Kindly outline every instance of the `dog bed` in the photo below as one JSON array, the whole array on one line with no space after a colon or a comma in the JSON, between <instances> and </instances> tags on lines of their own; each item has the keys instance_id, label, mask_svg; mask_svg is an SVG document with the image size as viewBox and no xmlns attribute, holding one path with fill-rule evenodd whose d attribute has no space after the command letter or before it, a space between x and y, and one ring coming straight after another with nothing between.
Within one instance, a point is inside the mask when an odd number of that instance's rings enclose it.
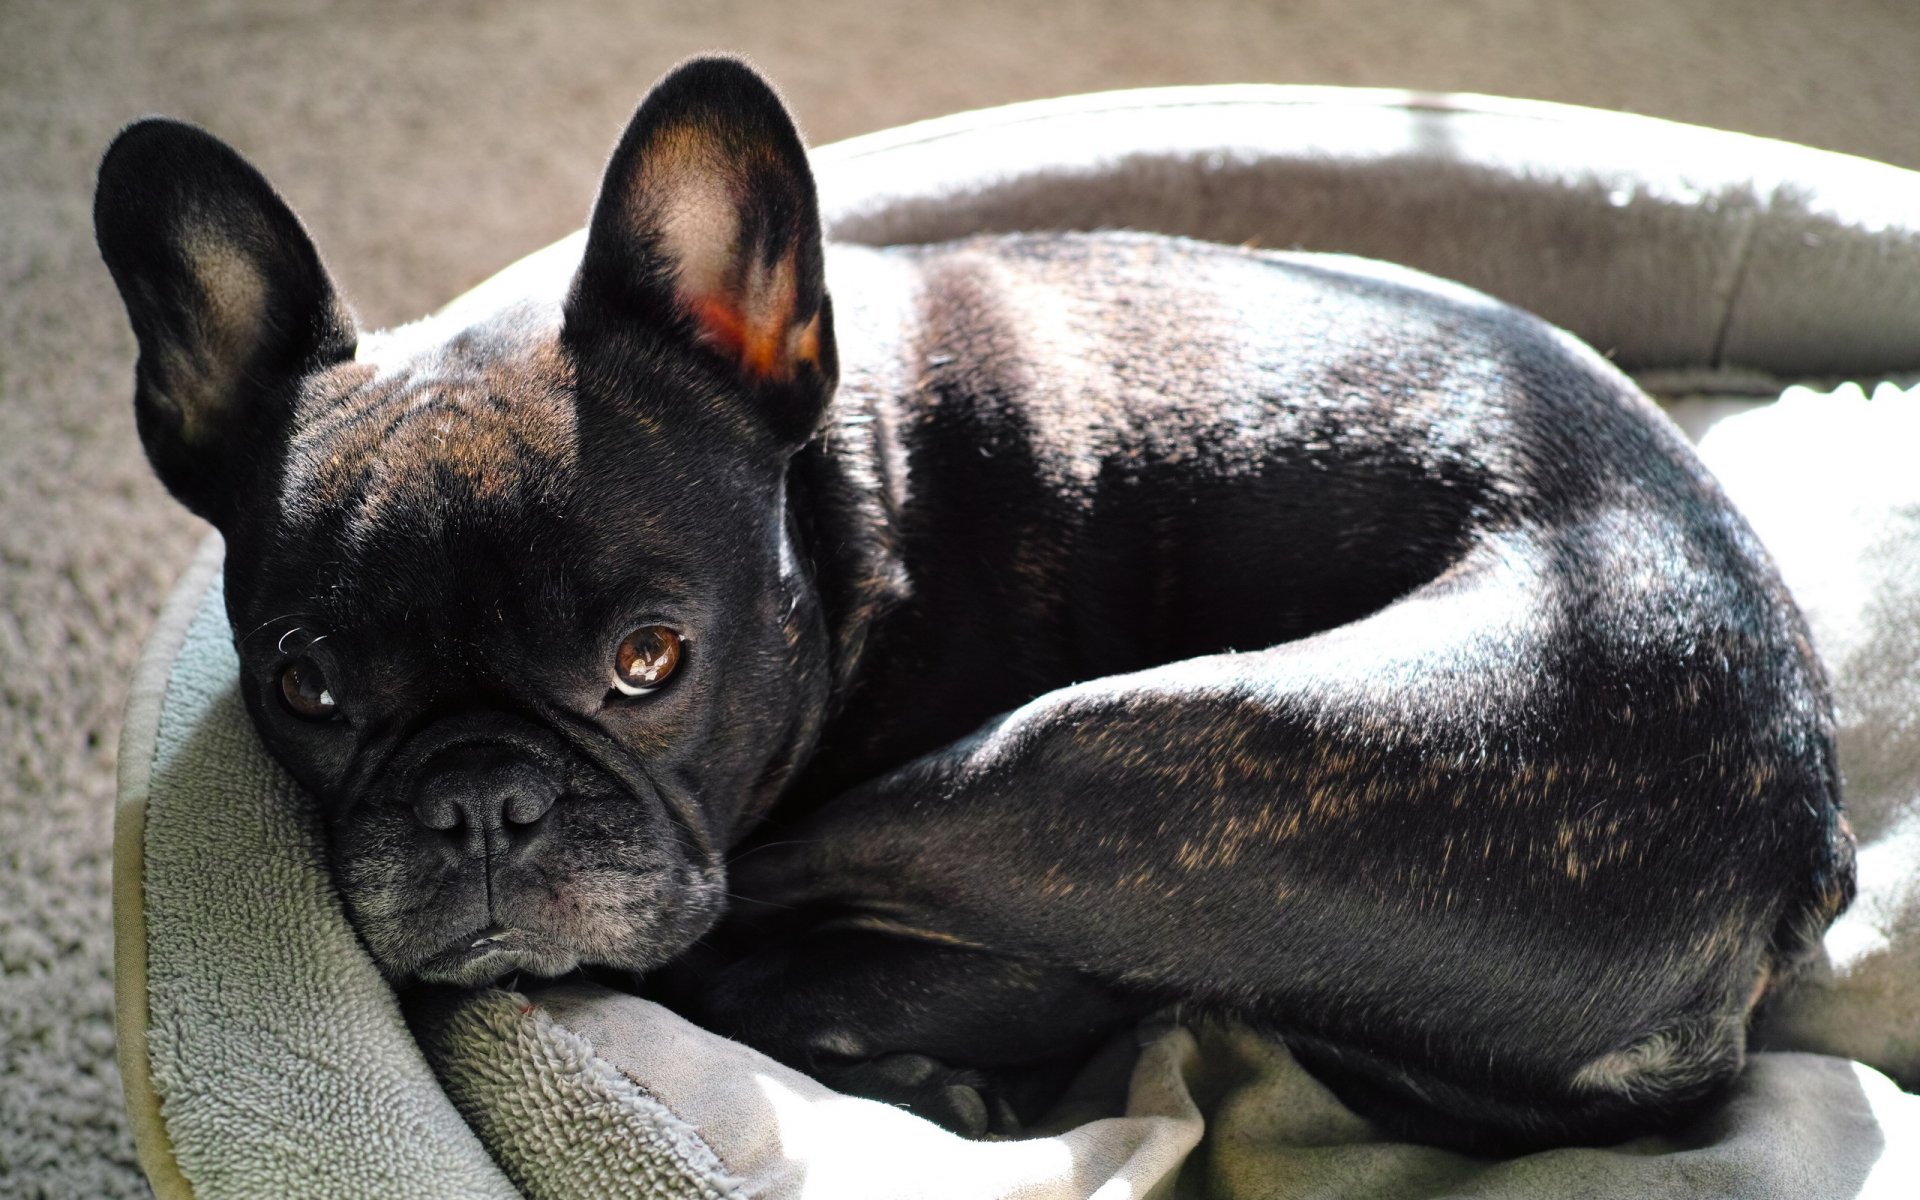
<instances>
[{"instance_id":1,"label":"dog bed","mask_svg":"<svg viewBox=\"0 0 1920 1200\"><path fill-rule=\"evenodd\" d=\"M1235 1027L1189 1027L1163 1016L1117 1039L1089 1064L1042 1131L1019 1142L969 1143L895 1108L844 1096L639 999L581 984L443 996L403 1008L357 942L327 881L319 825L308 800L259 747L239 700L219 581L220 543L211 538L170 599L133 685L122 749L114 886L120 1059L142 1163L159 1197L854 1197L1907 1196L1920 1167L1920 1079L1920 472L1920 390L1787 389L1788 380L1873 380L1920 370L1920 174L1777 142L1556 105L1320 88L1216 87L1105 94L970 113L843 142L815 152L822 204L832 237L871 243L925 241L985 230L1123 227L1387 258L1467 282L1573 329L1665 396L1703 433L1702 450L1780 561L1835 679L1852 818L1861 838L1861 900L1827 937L1828 962L1770 1011L1747 1070L1713 1114L1657 1138L1494 1161L1389 1141L1339 1104L1274 1043ZM512 266L455 305L480 305L572 265L577 236Z\"/></svg>"}]
</instances>

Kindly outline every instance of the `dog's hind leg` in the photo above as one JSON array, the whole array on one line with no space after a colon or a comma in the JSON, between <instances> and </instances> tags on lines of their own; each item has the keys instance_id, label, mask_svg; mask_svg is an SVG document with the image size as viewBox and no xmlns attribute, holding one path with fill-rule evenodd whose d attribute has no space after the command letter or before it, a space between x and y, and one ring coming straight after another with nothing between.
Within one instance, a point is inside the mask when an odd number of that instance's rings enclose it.
<instances>
[{"instance_id":1,"label":"dog's hind leg","mask_svg":"<svg viewBox=\"0 0 1920 1200\"><path fill-rule=\"evenodd\" d=\"M1435 1108L1436 1137L1472 1144L1613 1137L1708 1094L1739 1066L1743 1016L1783 915L1814 898L1829 913L1845 900L1847 874L1824 702L1793 611L1739 548L1624 510L1570 532L1490 538L1444 576L1364 620L1262 651L1211 656L1050 692L955 744L833 800L785 840L740 862L735 889L818 914L854 914L1065 967L1139 994L1180 996L1273 1025L1407 1106Z\"/></svg>"}]
</instances>

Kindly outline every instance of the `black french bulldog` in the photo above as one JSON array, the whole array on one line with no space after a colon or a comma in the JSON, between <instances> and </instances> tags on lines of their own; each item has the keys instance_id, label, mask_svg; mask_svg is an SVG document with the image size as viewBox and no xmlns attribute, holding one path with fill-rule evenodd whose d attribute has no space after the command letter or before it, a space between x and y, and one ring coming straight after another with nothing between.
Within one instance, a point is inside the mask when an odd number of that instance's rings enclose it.
<instances>
[{"instance_id":1,"label":"black french bulldog","mask_svg":"<svg viewBox=\"0 0 1920 1200\"><path fill-rule=\"evenodd\" d=\"M881 250L823 246L806 152L778 97L740 62L703 58L670 73L643 102L610 161L577 274L479 314L361 335L292 211L234 151L197 128L154 118L123 131L100 168L96 231L140 342L135 413L148 455L171 491L226 535L226 592L248 703L265 743L321 804L340 892L365 945L393 980L480 985L511 972L652 971L710 942L693 1007L705 1021L842 1086L906 1103L970 1134L1012 1128L1021 1067L1074 1054L1127 1019L1173 1001L1273 1028L1349 1102L1407 1134L1483 1149L1618 1138L1698 1106L1741 1067L1748 1013L1848 901L1853 883L1822 676L1794 607L1749 529L1651 402L1596 354L1543 322L1467 290L1379 264L1128 234L1007 236Z\"/></svg>"}]
</instances>

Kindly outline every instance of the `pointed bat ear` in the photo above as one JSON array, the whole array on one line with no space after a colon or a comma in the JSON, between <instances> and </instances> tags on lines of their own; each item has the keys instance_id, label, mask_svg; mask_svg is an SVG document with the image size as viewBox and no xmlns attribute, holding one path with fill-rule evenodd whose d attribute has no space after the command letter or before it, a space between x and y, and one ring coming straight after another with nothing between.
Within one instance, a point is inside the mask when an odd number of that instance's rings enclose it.
<instances>
[{"instance_id":1,"label":"pointed bat ear","mask_svg":"<svg viewBox=\"0 0 1920 1200\"><path fill-rule=\"evenodd\" d=\"M296 217L261 175L226 144L192 125L151 117L125 128L113 142L101 163L94 209L97 242L126 306L139 347L135 401L137 425L150 460L161 480L187 507L225 529L257 464L274 454L285 435L299 381L308 372L352 358L357 340L353 319L331 285L316 251Z\"/></svg>"},{"instance_id":2,"label":"pointed bat ear","mask_svg":"<svg viewBox=\"0 0 1920 1200\"><path fill-rule=\"evenodd\" d=\"M798 446L811 434L831 394L837 371L816 196L805 148L782 102L761 76L734 58L702 58L681 65L656 85L639 107L610 161L590 223L587 244L567 305L568 336L587 346L637 324L698 348L745 386L759 417L783 443Z\"/></svg>"}]
</instances>

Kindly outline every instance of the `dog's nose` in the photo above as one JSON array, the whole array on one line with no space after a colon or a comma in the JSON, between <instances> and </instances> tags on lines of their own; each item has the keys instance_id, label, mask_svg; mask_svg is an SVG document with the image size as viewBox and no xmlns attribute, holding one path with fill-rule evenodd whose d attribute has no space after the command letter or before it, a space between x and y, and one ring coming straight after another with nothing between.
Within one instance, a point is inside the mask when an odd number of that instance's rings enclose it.
<instances>
[{"instance_id":1,"label":"dog's nose","mask_svg":"<svg viewBox=\"0 0 1920 1200\"><path fill-rule=\"evenodd\" d=\"M426 828L451 834L480 835L490 847L496 839L491 835L525 830L537 824L553 806L560 787L539 768L505 747L490 745L458 747L438 753L425 764L414 789L413 808L417 821Z\"/></svg>"}]
</instances>

